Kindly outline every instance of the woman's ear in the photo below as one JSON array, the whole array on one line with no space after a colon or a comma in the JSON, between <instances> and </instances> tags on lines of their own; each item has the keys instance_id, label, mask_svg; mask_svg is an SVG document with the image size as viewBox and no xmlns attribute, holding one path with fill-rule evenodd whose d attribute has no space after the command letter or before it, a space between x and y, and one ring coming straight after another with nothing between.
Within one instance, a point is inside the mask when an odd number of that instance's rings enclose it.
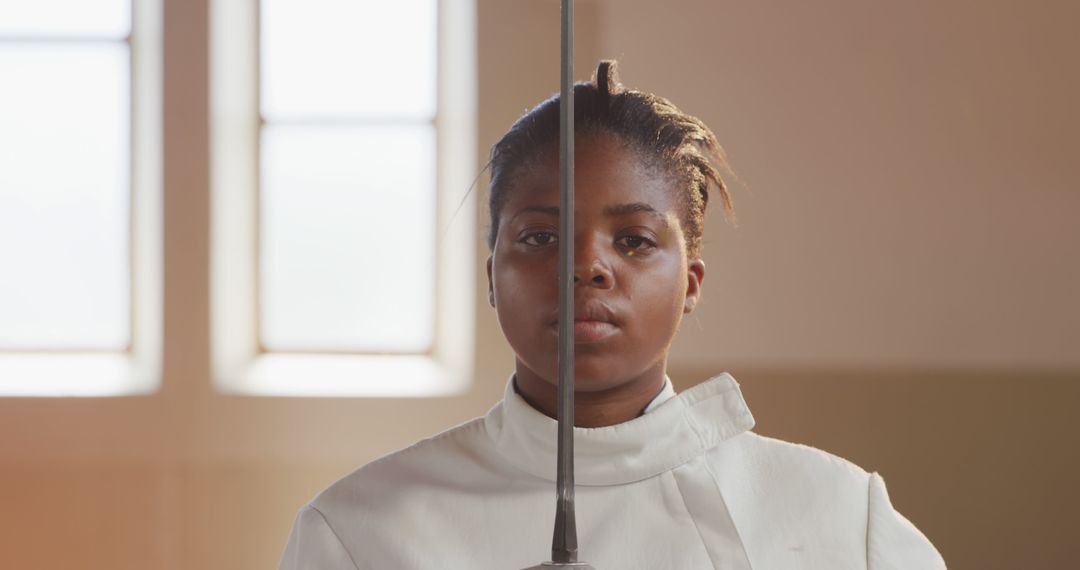
<instances>
[{"instance_id":1,"label":"woman's ear","mask_svg":"<svg viewBox=\"0 0 1080 570\"><path fill-rule=\"evenodd\" d=\"M494 309L495 305L495 301L493 289L492 276L492 256L489 255L486 261L486 274L487 272L488 287L489 303Z\"/></svg>"},{"instance_id":2,"label":"woman's ear","mask_svg":"<svg viewBox=\"0 0 1080 570\"><path fill-rule=\"evenodd\" d=\"M701 295L702 291L701 287L705 276L705 265L703 260L699 259L688 259L688 281L684 305L684 314L690 313L695 307Z\"/></svg>"}]
</instances>

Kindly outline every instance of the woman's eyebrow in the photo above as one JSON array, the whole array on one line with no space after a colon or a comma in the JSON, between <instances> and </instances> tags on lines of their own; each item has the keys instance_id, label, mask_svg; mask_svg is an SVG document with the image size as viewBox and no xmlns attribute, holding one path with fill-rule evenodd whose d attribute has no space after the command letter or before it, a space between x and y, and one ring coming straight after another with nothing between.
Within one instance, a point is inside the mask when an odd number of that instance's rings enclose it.
<instances>
[{"instance_id":1,"label":"woman's eyebrow","mask_svg":"<svg viewBox=\"0 0 1080 570\"><path fill-rule=\"evenodd\" d=\"M659 221L666 224L667 220L663 215L649 204L642 202L633 202L606 206L602 211L603 215L609 217L618 217L640 213L644 213L656 218ZM529 212L539 213L555 217L559 216L559 206L531 205L522 208L515 213L511 220L522 214Z\"/></svg>"},{"instance_id":2,"label":"woman's eyebrow","mask_svg":"<svg viewBox=\"0 0 1080 570\"><path fill-rule=\"evenodd\" d=\"M533 212L544 214L555 217L559 217L559 207L557 206L529 205L519 210L511 217L511 221L515 218L524 213Z\"/></svg>"},{"instance_id":3,"label":"woman's eyebrow","mask_svg":"<svg viewBox=\"0 0 1080 570\"><path fill-rule=\"evenodd\" d=\"M645 213L655 218L662 223L667 224L667 220L664 215L647 203L638 202L606 206L603 210L603 215L611 217L617 217L640 213Z\"/></svg>"}]
</instances>

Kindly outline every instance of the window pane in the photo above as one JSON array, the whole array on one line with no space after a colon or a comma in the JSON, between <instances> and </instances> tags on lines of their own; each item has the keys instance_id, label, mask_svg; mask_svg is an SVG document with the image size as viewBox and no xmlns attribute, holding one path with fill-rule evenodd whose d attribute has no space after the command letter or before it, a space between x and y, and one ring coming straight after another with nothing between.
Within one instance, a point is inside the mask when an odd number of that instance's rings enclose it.
<instances>
[{"instance_id":1,"label":"window pane","mask_svg":"<svg viewBox=\"0 0 1080 570\"><path fill-rule=\"evenodd\" d=\"M433 338L435 213L434 129L430 126L368 127L267 126L262 136L261 250L260 254L261 332L263 343L269 350L331 350L424 352Z\"/></svg>"},{"instance_id":2,"label":"window pane","mask_svg":"<svg viewBox=\"0 0 1080 570\"><path fill-rule=\"evenodd\" d=\"M328 116L336 117L393 116L427 119L433 117L435 108L436 0L399 0L392 2L360 2L353 0L262 0L262 109L264 117L271 121L287 117Z\"/></svg>"},{"instance_id":3,"label":"window pane","mask_svg":"<svg viewBox=\"0 0 1080 570\"><path fill-rule=\"evenodd\" d=\"M130 0L0 0L0 35L31 36L97 36L111 38L122 38L128 35L130 28Z\"/></svg>"},{"instance_id":4,"label":"window pane","mask_svg":"<svg viewBox=\"0 0 1080 570\"><path fill-rule=\"evenodd\" d=\"M121 349L127 345L130 333L129 254L129 93L127 45L119 43L51 46L0 44L0 173L0 348L88 348Z\"/></svg>"}]
</instances>

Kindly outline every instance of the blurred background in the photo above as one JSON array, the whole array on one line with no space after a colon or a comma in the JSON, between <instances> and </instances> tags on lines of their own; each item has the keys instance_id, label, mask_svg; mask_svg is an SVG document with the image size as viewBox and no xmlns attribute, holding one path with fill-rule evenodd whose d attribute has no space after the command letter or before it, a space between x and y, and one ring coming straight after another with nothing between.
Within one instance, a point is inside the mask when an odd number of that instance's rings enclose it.
<instances>
[{"instance_id":1,"label":"blurred background","mask_svg":"<svg viewBox=\"0 0 1080 570\"><path fill-rule=\"evenodd\" d=\"M480 176L488 149L521 113L558 90L558 0L429 0L392 3L276 0L6 1L0 3L0 568L249 569L276 567L296 510L326 486L363 463L484 412L499 399L514 362L485 295L486 178ZM1065 1L953 0L897 3L578 0L576 76L587 80L599 58L617 58L625 86L659 93L711 126L728 152L738 224L728 224L714 207L705 228L705 298L683 325L668 365L678 390L728 370L739 380L760 433L819 447L884 475L894 505L933 541L953 569L1075 568L1080 462L1080 223L1080 187L1074 173L1080 148L1080 4Z\"/></svg>"}]
</instances>

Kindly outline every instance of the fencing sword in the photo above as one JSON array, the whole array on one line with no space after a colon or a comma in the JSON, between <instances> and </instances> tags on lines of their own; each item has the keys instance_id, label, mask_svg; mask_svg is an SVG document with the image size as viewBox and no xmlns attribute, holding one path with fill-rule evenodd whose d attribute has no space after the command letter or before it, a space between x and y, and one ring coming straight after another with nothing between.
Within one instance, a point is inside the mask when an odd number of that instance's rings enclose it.
<instances>
[{"instance_id":1,"label":"fencing sword","mask_svg":"<svg viewBox=\"0 0 1080 570\"><path fill-rule=\"evenodd\" d=\"M574 153L573 0L561 0L561 45L560 136L559 159L560 174L559 241L558 377L556 510L552 546L552 560L526 570L537 570L547 568L577 568L583 570L593 570L589 564L577 560L578 547L577 542L574 489L574 227Z\"/></svg>"}]
</instances>

